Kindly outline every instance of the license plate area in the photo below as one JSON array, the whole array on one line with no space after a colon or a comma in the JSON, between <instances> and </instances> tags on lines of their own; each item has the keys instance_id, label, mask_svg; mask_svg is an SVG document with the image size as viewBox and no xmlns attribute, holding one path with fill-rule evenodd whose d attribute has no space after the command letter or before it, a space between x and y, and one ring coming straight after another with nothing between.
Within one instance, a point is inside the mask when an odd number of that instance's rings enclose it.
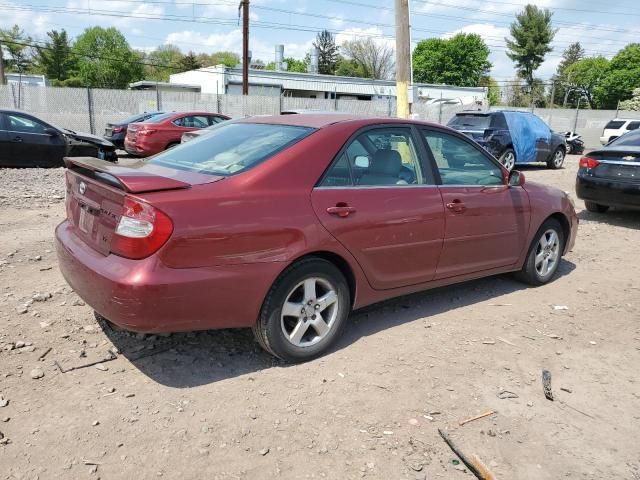
<instances>
[{"instance_id":1,"label":"license plate area","mask_svg":"<svg viewBox=\"0 0 640 480\"><path fill-rule=\"evenodd\" d=\"M96 216L90 212L90 208L86 205L81 204L80 207L79 217L78 224L79 229L84 233L90 235L92 234Z\"/></svg>"}]
</instances>

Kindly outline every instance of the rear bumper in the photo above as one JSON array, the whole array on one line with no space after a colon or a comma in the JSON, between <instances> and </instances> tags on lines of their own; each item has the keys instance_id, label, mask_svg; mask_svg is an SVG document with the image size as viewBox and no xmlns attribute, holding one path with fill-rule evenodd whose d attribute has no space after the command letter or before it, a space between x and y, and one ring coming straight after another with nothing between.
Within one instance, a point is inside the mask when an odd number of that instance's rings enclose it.
<instances>
[{"instance_id":1,"label":"rear bumper","mask_svg":"<svg viewBox=\"0 0 640 480\"><path fill-rule=\"evenodd\" d=\"M101 315L124 329L143 332L172 332L224 328L249 327L255 323L267 292L284 265L278 262L201 268L171 269L162 264L155 255L142 260L131 260L113 255L103 256L87 245L75 235L69 223L65 220L56 229L56 248L61 272L68 283L85 302Z\"/></svg>"},{"instance_id":2,"label":"rear bumper","mask_svg":"<svg viewBox=\"0 0 640 480\"><path fill-rule=\"evenodd\" d=\"M585 175L579 172L576 179L576 193L578 198L603 205L611 206L630 207L635 208L640 207L640 184L618 182L608 179L596 178Z\"/></svg>"}]
</instances>

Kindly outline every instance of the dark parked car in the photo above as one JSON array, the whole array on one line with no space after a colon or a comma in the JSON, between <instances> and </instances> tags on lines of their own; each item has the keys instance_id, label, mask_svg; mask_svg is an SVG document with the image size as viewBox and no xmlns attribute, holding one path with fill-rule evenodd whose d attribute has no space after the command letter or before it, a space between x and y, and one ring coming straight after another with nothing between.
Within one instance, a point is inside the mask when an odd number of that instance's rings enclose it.
<instances>
[{"instance_id":1,"label":"dark parked car","mask_svg":"<svg viewBox=\"0 0 640 480\"><path fill-rule=\"evenodd\" d=\"M109 161L117 161L117 155L113 144L98 136L56 127L32 115L20 111L0 109L0 166L18 166L22 167L43 166L63 166L63 157L76 156L90 156L99 158Z\"/></svg>"},{"instance_id":2,"label":"dark parked car","mask_svg":"<svg viewBox=\"0 0 640 480\"><path fill-rule=\"evenodd\" d=\"M251 326L260 345L280 358L297 361L310 359L326 351L339 337L351 310L396 296L511 271L524 281L537 286L551 281L565 253L573 247L578 219L567 193L547 186L526 182L519 171L508 172L491 155L466 136L440 125L405 120L310 114L248 118L219 125L208 134L133 165L117 166L95 159L67 159L66 218L56 229L56 246L61 272L72 287L99 315L126 329L145 332L163 332Z\"/></svg>"},{"instance_id":3,"label":"dark parked car","mask_svg":"<svg viewBox=\"0 0 640 480\"><path fill-rule=\"evenodd\" d=\"M164 112L157 111L155 112L145 112L130 117L120 122L112 123L107 123L105 130L104 138L113 143L118 149L124 149L124 140L126 136L128 124L142 122L147 120L156 115L164 114Z\"/></svg>"},{"instance_id":4,"label":"dark parked car","mask_svg":"<svg viewBox=\"0 0 640 480\"><path fill-rule=\"evenodd\" d=\"M501 111L499 112L462 112L457 114L449 121L448 126L462 132L477 142L497 158L509 170L513 169L515 165L531 163L546 163L548 168L557 169L563 166L567 149L564 134L555 133L548 127L544 121L532 113L516 111Z\"/></svg>"},{"instance_id":5,"label":"dark parked car","mask_svg":"<svg viewBox=\"0 0 640 480\"><path fill-rule=\"evenodd\" d=\"M579 168L576 181L576 190L577 196L585 201L586 208L591 212L604 213L612 206L627 207L640 207L640 130L634 130L616 139L599 150L593 151L580 159Z\"/></svg>"}]
</instances>

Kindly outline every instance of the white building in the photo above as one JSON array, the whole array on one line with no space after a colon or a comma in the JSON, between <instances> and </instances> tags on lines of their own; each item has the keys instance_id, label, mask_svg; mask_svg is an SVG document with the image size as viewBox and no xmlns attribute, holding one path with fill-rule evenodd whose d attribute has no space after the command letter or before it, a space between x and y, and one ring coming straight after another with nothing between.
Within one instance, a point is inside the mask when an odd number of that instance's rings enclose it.
<instances>
[{"instance_id":1,"label":"white building","mask_svg":"<svg viewBox=\"0 0 640 480\"><path fill-rule=\"evenodd\" d=\"M5 77L8 84L17 84L33 86L48 86L49 84L47 78L43 75L21 74L13 72L6 72Z\"/></svg>"},{"instance_id":2,"label":"white building","mask_svg":"<svg viewBox=\"0 0 640 480\"><path fill-rule=\"evenodd\" d=\"M305 98L332 99L336 98L365 100L382 99L396 96L395 80L379 80L306 73L249 69L249 93L259 95L288 96ZM202 93L219 94L242 94L242 69L218 65L171 75L169 84L190 85L199 87ZM486 87L459 87L442 85L414 84L413 100L426 103L443 102L451 104L472 105L485 102L487 97Z\"/></svg>"}]
</instances>

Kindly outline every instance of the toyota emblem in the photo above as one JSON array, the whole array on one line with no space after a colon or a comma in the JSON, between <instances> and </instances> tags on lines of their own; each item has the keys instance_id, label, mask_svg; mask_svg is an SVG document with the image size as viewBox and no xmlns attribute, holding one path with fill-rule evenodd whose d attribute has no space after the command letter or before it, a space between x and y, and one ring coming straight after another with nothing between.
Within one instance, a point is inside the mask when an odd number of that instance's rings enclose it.
<instances>
[{"instance_id":1,"label":"toyota emblem","mask_svg":"<svg viewBox=\"0 0 640 480\"><path fill-rule=\"evenodd\" d=\"M84 182L80 182L79 187L79 193L83 195L85 195L84 194L86 190L86 184Z\"/></svg>"}]
</instances>

